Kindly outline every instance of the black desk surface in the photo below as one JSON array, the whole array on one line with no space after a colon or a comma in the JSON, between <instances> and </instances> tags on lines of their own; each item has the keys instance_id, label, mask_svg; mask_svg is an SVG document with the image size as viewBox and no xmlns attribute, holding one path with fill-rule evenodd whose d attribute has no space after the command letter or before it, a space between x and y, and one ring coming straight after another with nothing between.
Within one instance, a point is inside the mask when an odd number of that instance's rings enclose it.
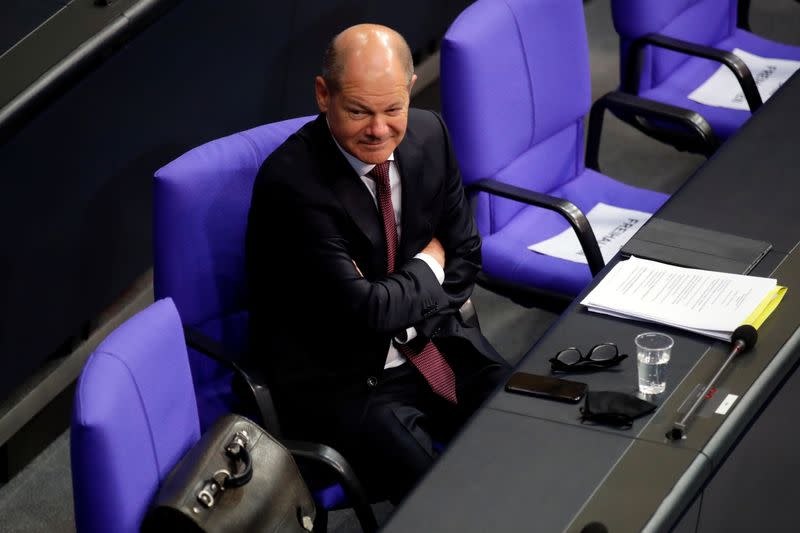
<instances>
[{"instance_id":1,"label":"black desk surface","mask_svg":"<svg viewBox=\"0 0 800 533\"><path fill-rule=\"evenodd\" d=\"M771 242L776 252L787 253L793 249L800 238L797 195L799 190L797 183L800 178L800 145L798 133L800 129L800 74L796 74L704 165L658 212L659 218Z\"/></svg>"},{"instance_id":2,"label":"black desk surface","mask_svg":"<svg viewBox=\"0 0 800 533\"><path fill-rule=\"evenodd\" d=\"M573 378L588 383L591 390L616 390L634 393L637 386L634 335L647 330L665 331L675 339L668 375L668 390L654 400L660 406L653 415L638 420L630 430L581 425L577 406L497 392L467 426L430 473L394 514L384 531L577 531L593 520L602 521L610 531L661 529L673 525L800 356L800 293L792 289L800 286L800 250L794 250L800 238L796 198L800 191L797 132L800 121L800 75L796 75L657 212L658 218L771 242L773 248L751 274L775 277L790 288L778 311L760 328L758 346L735 361L720 383L718 393L740 396L725 417L703 409L690 424L687 438L675 443L664 437L692 391L709 380L729 352L727 344L676 329L592 314L575 302L520 363L516 370L549 375L549 358L560 349L574 345L585 351L598 342L613 341L629 356L617 369Z\"/></svg>"}]
</instances>

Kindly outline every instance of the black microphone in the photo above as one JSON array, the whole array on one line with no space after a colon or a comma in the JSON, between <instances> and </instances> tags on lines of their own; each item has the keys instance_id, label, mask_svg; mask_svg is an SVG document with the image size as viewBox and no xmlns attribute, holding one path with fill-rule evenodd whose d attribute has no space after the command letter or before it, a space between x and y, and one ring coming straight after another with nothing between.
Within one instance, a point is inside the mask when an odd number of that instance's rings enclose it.
<instances>
[{"instance_id":1,"label":"black microphone","mask_svg":"<svg viewBox=\"0 0 800 533\"><path fill-rule=\"evenodd\" d=\"M749 324L745 324L738 327L732 334L731 342L733 343L733 347L732 351L738 349L737 353L742 353L751 349L756 343L758 338L758 334L756 328Z\"/></svg>"},{"instance_id":2,"label":"black microphone","mask_svg":"<svg viewBox=\"0 0 800 533\"><path fill-rule=\"evenodd\" d=\"M673 428L665 435L671 440L681 440L685 434L687 422L699 406L724 370L737 354L743 353L751 349L756 344L758 336L756 328L748 324L744 324L735 329L731 336L732 348L726 360L681 420L675 422Z\"/></svg>"}]
</instances>

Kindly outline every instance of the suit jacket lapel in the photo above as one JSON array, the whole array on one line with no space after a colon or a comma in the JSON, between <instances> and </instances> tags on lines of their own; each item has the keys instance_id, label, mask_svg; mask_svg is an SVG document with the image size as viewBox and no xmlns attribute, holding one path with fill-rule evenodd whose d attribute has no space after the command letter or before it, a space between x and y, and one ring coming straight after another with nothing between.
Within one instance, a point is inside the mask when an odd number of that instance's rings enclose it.
<instances>
[{"instance_id":1,"label":"suit jacket lapel","mask_svg":"<svg viewBox=\"0 0 800 533\"><path fill-rule=\"evenodd\" d=\"M385 269L387 254L385 240L382 229L382 223L370 193L337 147L329 131L324 115L320 115L316 121L314 135L317 137L316 141L320 147L320 161L322 161L333 191L352 220L371 243L374 249L380 252Z\"/></svg>"},{"instance_id":2,"label":"suit jacket lapel","mask_svg":"<svg viewBox=\"0 0 800 533\"><path fill-rule=\"evenodd\" d=\"M420 251L418 239L422 236L426 236L428 232L427 223L427 218L422 211L422 204L419 200L424 190L424 179L421 155L421 148L410 131L395 151L395 160L399 169L402 185L401 226L401 240L399 244L399 262L404 262Z\"/></svg>"}]
</instances>

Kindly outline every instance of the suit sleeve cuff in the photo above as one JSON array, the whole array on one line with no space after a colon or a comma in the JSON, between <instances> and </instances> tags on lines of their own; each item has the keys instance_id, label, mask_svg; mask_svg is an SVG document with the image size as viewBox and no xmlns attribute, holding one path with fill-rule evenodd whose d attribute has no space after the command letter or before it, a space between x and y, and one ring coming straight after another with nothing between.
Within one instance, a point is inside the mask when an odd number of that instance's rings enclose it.
<instances>
[{"instance_id":1,"label":"suit sleeve cuff","mask_svg":"<svg viewBox=\"0 0 800 533\"><path fill-rule=\"evenodd\" d=\"M416 328L412 326L408 328L393 338L397 344L405 344L411 341L416 338L417 334Z\"/></svg>"},{"instance_id":2,"label":"suit sleeve cuff","mask_svg":"<svg viewBox=\"0 0 800 533\"><path fill-rule=\"evenodd\" d=\"M431 256L425 253L420 252L413 257L424 261L429 267L434 274L439 284L442 285L445 277L444 271L440 264Z\"/></svg>"}]
</instances>

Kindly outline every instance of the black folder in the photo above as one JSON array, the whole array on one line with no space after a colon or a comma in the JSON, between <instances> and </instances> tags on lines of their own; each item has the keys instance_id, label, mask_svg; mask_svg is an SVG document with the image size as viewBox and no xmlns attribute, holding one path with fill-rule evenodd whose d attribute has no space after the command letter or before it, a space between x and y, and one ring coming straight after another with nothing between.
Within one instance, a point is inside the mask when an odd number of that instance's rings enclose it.
<instances>
[{"instance_id":1,"label":"black folder","mask_svg":"<svg viewBox=\"0 0 800 533\"><path fill-rule=\"evenodd\" d=\"M739 274L748 274L772 247L772 243L705 229L652 217L641 230L623 246L620 252L624 257L634 256L679 266Z\"/></svg>"}]
</instances>

